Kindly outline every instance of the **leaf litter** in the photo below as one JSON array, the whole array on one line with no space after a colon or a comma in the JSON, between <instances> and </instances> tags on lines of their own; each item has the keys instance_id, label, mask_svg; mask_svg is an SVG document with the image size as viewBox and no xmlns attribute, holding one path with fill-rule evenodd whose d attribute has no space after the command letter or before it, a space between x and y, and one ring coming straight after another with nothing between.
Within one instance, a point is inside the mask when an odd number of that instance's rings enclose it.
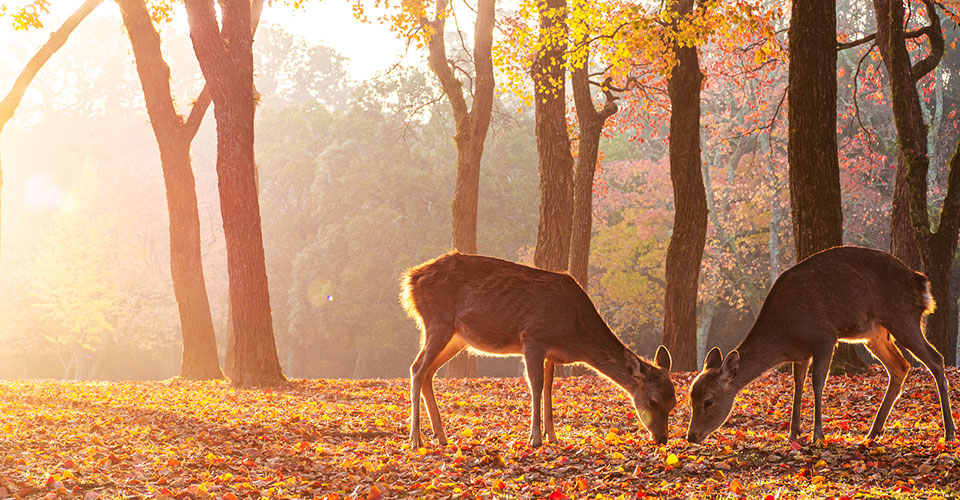
<instances>
[{"instance_id":1,"label":"leaf litter","mask_svg":"<svg viewBox=\"0 0 960 500\"><path fill-rule=\"evenodd\" d=\"M792 376L774 371L761 377L742 392L727 424L698 446L682 439L689 416L687 388L694 374L674 373L679 402L671 421L671 440L658 447L638 423L627 397L602 377L556 378L554 395L558 442L534 450L528 444L529 396L523 379L435 380L436 392L450 444L440 447L424 422L425 446L412 450L408 442L409 392L408 380L296 380L279 389L237 390L225 382L116 382L0 381L0 497L86 500L154 498L163 500L319 498L333 500L363 498L760 498L767 500L786 498L960 498L960 442L943 443L938 401L931 377L922 369L913 369L879 439L869 442L864 439L886 385L886 374L878 367L863 375L831 377L824 394L825 442L810 443L813 401L809 384L804 395L803 437L788 441ZM955 419L960 420L960 371L948 368Z\"/></svg>"}]
</instances>

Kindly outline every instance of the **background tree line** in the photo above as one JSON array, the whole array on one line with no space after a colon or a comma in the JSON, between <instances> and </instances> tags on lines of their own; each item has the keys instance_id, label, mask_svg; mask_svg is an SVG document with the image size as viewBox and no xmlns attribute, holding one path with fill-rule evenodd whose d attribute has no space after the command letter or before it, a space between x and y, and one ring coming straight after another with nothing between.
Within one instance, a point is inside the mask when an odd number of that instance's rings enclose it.
<instances>
[{"instance_id":1,"label":"background tree line","mask_svg":"<svg viewBox=\"0 0 960 500\"><path fill-rule=\"evenodd\" d=\"M259 26L253 53L259 104L256 121L257 184L272 321L280 363L288 376L394 377L406 375L418 336L395 300L401 270L451 248L451 204L458 181L457 107L439 97L452 92L437 76L436 67L398 70L368 82L351 81L340 55L286 33L279 26ZM162 177L127 39L114 19L89 19L34 84L4 137L5 172L0 296L14 313L0 314L0 376L43 376L81 378L156 378L178 374L181 338L171 279ZM700 170L707 222L693 317L697 360L713 344L729 350L745 333L774 278L796 260L790 214L787 115L786 14L770 19L773 36L747 45L706 37L697 54L705 79L700 91ZM597 139L597 174L592 179L589 278L580 278L615 331L646 356L663 341L667 251L675 229L669 134L670 106L663 80L617 92L619 107ZM837 144L845 243L888 249L899 150L882 57L865 44L837 52ZM520 97L497 92L491 103L491 126L483 145L476 214L476 247L483 253L534 264L545 217L538 212L544 154L534 131L544 115ZM229 317L225 250L214 166L217 155L213 119L206 120L192 146L206 287L221 359L226 355ZM957 138L956 97L948 89L957 82L960 56L951 48L919 83L919 110L927 124L929 210L936 220L947 190L949 158ZM171 29L162 36L167 59L181 65L171 81L173 100L189 103L205 87L186 33ZM877 30L870 5L848 2L837 7L839 38L854 41ZM582 110L560 100L565 137L580 162L586 132L582 125L568 127ZM519 372L515 361L484 359L479 375L513 375ZM477 54L453 37L447 48L450 60L463 57L471 69ZM38 42L24 35L2 50L28 54ZM593 85L593 110L603 112L607 88ZM943 19L948 48L957 38L953 19ZM628 78L641 83L647 73L633 60ZM956 281L941 308L957 305ZM567 182L573 199L575 165ZM20 70L5 58L9 76Z\"/></svg>"}]
</instances>

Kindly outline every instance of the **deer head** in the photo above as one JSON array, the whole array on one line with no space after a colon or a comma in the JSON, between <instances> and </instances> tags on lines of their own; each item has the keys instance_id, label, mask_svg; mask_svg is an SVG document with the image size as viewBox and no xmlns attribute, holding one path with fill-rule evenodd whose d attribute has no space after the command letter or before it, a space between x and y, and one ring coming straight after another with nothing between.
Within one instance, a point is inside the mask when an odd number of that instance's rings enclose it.
<instances>
[{"instance_id":1,"label":"deer head","mask_svg":"<svg viewBox=\"0 0 960 500\"><path fill-rule=\"evenodd\" d=\"M655 358L656 367L641 361L632 353L627 352L627 366L636 383L630 391L638 417L642 424L653 436L655 441L660 444L666 443L668 439L668 420L669 414L676 405L676 399L674 387L669 376L669 372L672 364L671 356L666 348L661 345L658 349Z\"/></svg>"},{"instance_id":2,"label":"deer head","mask_svg":"<svg viewBox=\"0 0 960 500\"><path fill-rule=\"evenodd\" d=\"M726 421L732 409L739 387L734 386L733 381L739 368L740 360L738 351L734 350L724 359L719 348L714 347L708 354L702 371L693 381L690 388L691 416L687 434L687 440L694 443L702 441Z\"/></svg>"}]
</instances>

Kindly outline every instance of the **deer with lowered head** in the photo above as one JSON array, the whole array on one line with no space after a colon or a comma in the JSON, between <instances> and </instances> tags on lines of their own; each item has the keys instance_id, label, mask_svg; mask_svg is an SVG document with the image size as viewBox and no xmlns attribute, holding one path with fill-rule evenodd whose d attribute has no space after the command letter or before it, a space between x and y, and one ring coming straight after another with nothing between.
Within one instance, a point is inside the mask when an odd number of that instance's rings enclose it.
<instances>
[{"instance_id":1,"label":"deer with lowered head","mask_svg":"<svg viewBox=\"0 0 960 500\"><path fill-rule=\"evenodd\" d=\"M421 349L411 367L411 402L410 441L414 448L421 447L423 438L420 429L420 400L422 395L434 434L443 446L447 442L433 390L433 376L440 367L464 348L494 355L523 355L531 398L530 445L541 447L541 398L543 403L544 430L550 442L556 442L552 409L552 383L555 364L582 363L590 366L626 391L631 397L640 420L659 444L667 442L667 417L676 404L674 387L669 376L671 357L664 346L659 347L653 364L641 358L624 345L606 324L583 289L570 274L547 271L495 258L453 251L408 270L402 277L401 303L421 329Z\"/></svg>"},{"instance_id":2,"label":"deer with lowered head","mask_svg":"<svg viewBox=\"0 0 960 500\"><path fill-rule=\"evenodd\" d=\"M822 413L822 394L836 342L862 343L882 363L889 375L888 385L868 435L871 440L880 434L891 407L900 396L902 385L910 367L894 340L920 360L934 377L938 391L944 433L947 441L955 439L955 426L950 407L942 355L925 339L922 329L922 318L935 309L928 279L886 252L858 247L835 247L813 255L781 274L766 297L753 327L737 348L724 357L716 346L708 353L703 369L690 386L692 413L687 435L689 442L700 442L725 422L730 413L736 396L745 386L765 372L783 363L793 363L794 393L789 440L795 440L800 432L801 399L804 379L810 369L815 400L813 439L823 440Z\"/></svg>"}]
</instances>

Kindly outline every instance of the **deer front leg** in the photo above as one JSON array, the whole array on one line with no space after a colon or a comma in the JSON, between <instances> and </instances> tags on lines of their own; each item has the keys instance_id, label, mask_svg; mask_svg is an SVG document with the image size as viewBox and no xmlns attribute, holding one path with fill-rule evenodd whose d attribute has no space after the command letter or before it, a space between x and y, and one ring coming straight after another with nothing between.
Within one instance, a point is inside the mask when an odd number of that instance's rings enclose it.
<instances>
[{"instance_id":1,"label":"deer front leg","mask_svg":"<svg viewBox=\"0 0 960 500\"><path fill-rule=\"evenodd\" d=\"M823 348L813 354L812 361L812 384L814 392L815 402L814 429L813 437L815 442L822 442L824 437L822 422L822 396L828 374L833 353L834 345L830 345L829 348Z\"/></svg>"},{"instance_id":2,"label":"deer front leg","mask_svg":"<svg viewBox=\"0 0 960 500\"><path fill-rule=\"evenodd\" d=\"M559 443L555 433L554 424L552 402L552 387L555 371L555 363L547 359L544 364L543 401L544 433L546 434L548 442L555 443Z\"/></svg>"},{"instance_id":3,"label":"deer front leg","mask_svg":"<svg viewBox=\"0 0 960 500\"><path fill-rule=\"evenodd\" d=\"M542 442L540 429L541 425L541 404L544 380L544 369L545 353L541 350L526 350L524 354L528 384L531 392L531 414L530 443L532 447L538 447L542 446Z\"/></svg>"},{"instance_id":4,"label":"deer front leg","mask_svg":"<svg viewBox=\"0 0 960 500\"><path fill-rule=\"evenodd\" d=\"M797 439L800 435L801 415L801 409L803 386L810 363L810 359L793 363L794 389L792 412L791 416L790 437L791 442Z\"/></svg>"}]
</instances>

